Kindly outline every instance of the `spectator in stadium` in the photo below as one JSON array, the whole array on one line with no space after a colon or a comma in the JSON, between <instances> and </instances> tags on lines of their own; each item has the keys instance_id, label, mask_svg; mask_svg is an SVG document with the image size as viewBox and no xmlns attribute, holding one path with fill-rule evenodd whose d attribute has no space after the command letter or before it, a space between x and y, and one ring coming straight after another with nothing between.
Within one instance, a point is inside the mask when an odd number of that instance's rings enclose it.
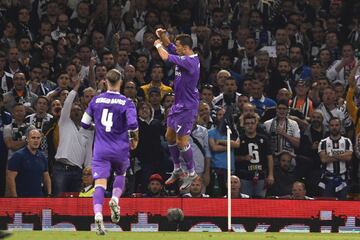
<instances>
[{"instance_id":1,"label":"spectator in stadium","mask_svg":"<svg viewBox=\"0 0 360 240\"><path fill-rule=\"evenodd\" d=\"M214 96L218 96L224 92L224 90L225 80L230 77L231 77L231 75L229 71L222 69L216 73L216 76L214 84L213 93Z\"/></svg>"},{"instance_id":2,"label":"spectator in stadium","mask_svg":"<svg viewBox=\"0 0 360 240\"><path fill-rule=\"evenodd\" d=\"M251 96L249 100L251 104L255 105L256 107L256 111L259 116L263 116L263 115L267 108L270 108L276 106L276 102L273 100L269 98L264 96L264 85L262 82L255 80L253 82L252 80L252 85Z\"/></svg>"},{"instance_id":3,"label":"spectator in stadium","mask_svg":"<svg viewBox=\"0 0 360 240\"><path fill-rule=\"evenodd\" d=\"M69 94L64 103L58 123L59 131L59 143L55 158L56 159L53 171L53 191L55 196L59 196L65 192L79 192L81 188L81 176L83 167L89 166L91 162L91 150L93 142L94 132L93 130L87 130L80 128L83 111L79 105L73 103L80 86L80 80L76 78L73 82L74 89Z\"/></svg>"},{"instance_id":4,"label":"spectator in stadium","mask_svg":"<svg viewBox=\"0 0 360 240\"><path fill-rule=\"evenodd\" d=\"M174 93L170 92L172 93L167 93L163 96L161 101L161 105L165 110L170 108L173 104L175 99L174 97L175 97Z\"/></svg>"},{"instance_id":5,"label":"spectator in stadium","mask_svg":"<svg viewBox=\"0 0 360 240\"><path fill-rule=\"evenodd\" d=\"M293 183L292 188L292 195L290 197L291 199L298 200L313 200L313 198L306 196L306 188L304 183L297 181Z\"/></svg>"},{"instance_id":6,"label":"spectator in stadium","mask_svg":"<svg viewBox=\"0 0 360 240\"><path fill-rule=\"evenodd\" d=\"M203 182L201 178L198 178L193 180L190 186L190 192L183 195L183 197L194 198L207 198L210 196L208 195L207 195L202 192L203 186Z\"/></svg>"},{"instance_id":7,"label":"spectator in stadium","mask_svg":"<svg viewBox=\"0 0 360 240\"><path fill-rule=\"evenodd\" d=\"M336 80L340 80L345 85L347 84L347 80L349 76L352 69L356 66L358 61L355 57L354 54L354 50L353 46L349 43L345 43L342 47L341 59L337 60L335 60L332 66L327 70L326 74L329 80L332 82Z\"/></svg>"},{"instance_id":8,"label":"spectator in stadium","mask_svg":"<svg viewBox=\"0 0 360 240\"><path fill-rule=\"evenodd\" d=\"M331 59L335 60L340 59L341 55L340 56L339 41L338 35L336 32L332 31L328 31L325 36L325 44L324 48L328 49L331 53Z\"/></svg>"},{"instance_id":9,"label":"spectator in stadium","mask_svg":"<svg viewBox=\"0 0 360 240\"><path fill-rule=\"evenodd\" d=\"M7 92L12 89L13 85L13 79L12 81L13 75L5 71L6 60L6 56L4 52L0 52L0 79L1 77L0 86L0 93L4 93Z\"/></svg>"},{"instance_id":10,"label":"spectator in stadium","mask_svg":"<svg viewBox=\"0 0 360 240\"><path fill-rule=\"evenodd\" d=\"M347 109L342 106L337 106L335 91L333 87L329 86L324 89L322 96L322 103L318 106L317 110L321 111L324 119L323 124L325 128L326 131L329 131L329 120L333 117L338 117L342 122L341 126L343 126L341 130L343 134L347 133L351 130L352 124L352 122L346 110Z\"/></svg>"},{"instance_id":11,"label":"spectator in stadium","mask_svg":"<svg viewBox=\"0 0 360 240\"><path fill-rule=\"evenodd\" d=\"M25 118L25 122L29 124L34 126L42 132L43 127L45 123L46 122L50 121L53 116L50 114L46 112L48 112L49 104L49 100L44 96L39 96L36 100L34 105L35 111L35 113L26 116Z\"/></svg>"},{"instance_id":12,"label":"spectator in stadium","mask_svg":"<svg viewBox=\"0 0 360 240\"><path fill-rule=\"evenodd\" d=\"M311 84L305 80L301 79L295 82L295 93L296 93L290 104L291 109L292 108L297 109L302 112L305 118L308 118L314 109L313 110L313 105L311 100L308 96L309 86L307 85Z\"/></svg>"},{"instance_id":13,"label":"spectator in stadium","mask_svg":"<svg viewBox=\"0 0 360 240\"><path fill-rule=\"evenodd\" d=\"M160 65L156 64L151 68L150 73L150 81L148 84L141 86L141 88L144 92L145 94L145 98L148 102L149 98L149 93L150 89L155 87L160 89L160 91L161 99L166 93L170 93L172 92L172 88L162 83L162 82L164 78L164 68Z\"/></svg>"},{"instance_id":14,"label":"spectator in stadium","mask_svg":"<svg viewBox=\"0 0 360 240\"><path fill-rule=\"evenodd\" d=\"M164 172L161 172L162 167L161 164L163 161L163 150L161 144L161 136L163 136L165 131L161 123L158 119L154 119L154 113L152 108L150 104L146 102L141 102L137 104L138 113L139 135L139 141L136 151L136 156L139 160L141 169L142 169L139 181L144 191L145 191L148 179L152 174L156 173L160 173L160 175L164 175Z\"/></svg>"},{"instance_id":15,"label":"spectator in stadium","mask_svg":"<svg viewBox=\"0 0 360 240\"><path fill-rule=\"evenodd\" d=\"M327 134L324 129L322 112L315 110L310 115L310 125L303 131L301 133L300 145L299 149L298 154L308 159L308 166L304 166L304 162L302 165L306 168L305 182L308 188L308 192L310 196L319 195L317 186L320 179L321 173L321 163L320 158L318 153L318 149L320 141L325 138Z\"/></svg>"},{"instance_id":16,"label":"spectator in stadium","mask_svg":"<svg viewBox=\"0 0 360 240\"><path fill-rule=\"evenodd\" d=\"M41 138L41 133L35 128L29 128L26 135L27 141L27 145L14 153L10 159L8 164L7 179L7 184L9 192L9 197L39 197L44 196L42 188L42 184L44 185L46 194L44 195L52 195L51 181L48 170L47 159L39 149Z\"/></svg>"},{"instance_id":17,"label":"spectator in stadium","mask_svg":"<svg viewBox=\"0 0 360 240\"><path fill-rule=\"evenodd\" d=\"M255 60L256 48L256 41L254 37L250 36L246 38L244 45L244 49L238 53L237 58L238 56L238 60L234 63L234 70L242 75L245 75L251 72L255 66L256 62Z\"/></svg>"},{"instance_id":18,"label":"spectator in stadium","mask_svg":"<svg viewBox=\"0 0 360 240\"><path fill-rule=\"evenodd\" d=\"M17 103L14 107L13 105L12 114L13 119L11 123L11 124L5 126L4 129L4 141L8 150L8 159L10 159L13 153L21 148L25 145L25 137L26 131L29 126L25 121L25 114L26 114L24 105L20 103Z\"/></svg>"},{"instance_id":19,"label":"spectator in stadium","mask_svg":"<svg viewBox=\"0 0 360 240\"><path fill-rule=\"evenodd\" d=\"M298 148L300 143L300 130L298 125L296 121L292 120L288 117L289 108L288 101L281 100L278 101L276 110L277 114L275 118L269 120L264 123L266 130L270 135L270 139L271 143L270 143L273 153L277 154L284 150L294 153L296 148ZM294 165L296 163L291 163Z\"/></svg>"},{"instance_id":20,"label":"spectator in stadium","mask_svg":"<svg viewBox=\"0 0 360 240\"><path fill-rule=\"evenodd\" d=\"M319 59L322 71L322 72L326 73L327 70L332 66L333 60L333 58L331 50L326 48L322 48L324 49L321 49L319 55Z\"/></svg>"},{"instance_id":21,"label":"spectator in stadium","mask_svg":"<svg viewBox=\"0 0 360 240\"><path fill-rule=\"evenodd\" d=\"M83 95L81 97L81 104L83 109L85 109L89 106L88 105L92 99L95 95L96 93L95 89L91 88L93 87L88 87L83 90Z\"/></svg>"},{"instance_id":22,"label":"spectator in stadium","mask_svg":"<svg viewBox=\"0 0 360 240\"><path fill-rule=\"evenodd\" d=\"M213 99L212 105L215 107L234 106L234 108L238 99L238 98L241 94L237 92L237 86L235 78L231 77L226 78L224 83L223 92L219 95Z\"/></svg>"},{"instance_id":23,"label":"spectator in stadium","mask_svg":"<svg viewBox=\"0 0 360 240\"><path fill-rule=\"evenodd\" d=\"M256 114L247 113L243 118L245 129L245 134L240 136L239 160L241 161L239 164L239 169L236 169L241 180L242 184L241 192L252 197L265 197L266 193L266 186L271 186L274 182L274 165L271 147L266 137L260 135L257 131L257 129L259 118Z\"/></svg>"},{"instance_id":24,"label":"spectator in stadium","mask_svg":"<svg viewBox=\"0 0 360 240\"><path fill-rule=\"evenodd\" d=\"M40 77L42 73L42 69L40 65L36 65L32 67L30 73L30 80L27 85L27 87L30 91L39 96L46 95L50 90L41 82L41 78Z\"/></svg>"},{"instance_id":25,"label":"spectator in stadium","mask_svg":"<svg viewBox=\"0 0 360 240\"><path fill-rule=\"evenodd\" d=\"M273 71L270 77L269 81L270 87L268 91L267 92L269 97L273 99L275 99L278 92L281 88L285 88L289 90L291 94L293 91L293 87L291 77L291 67L289 58L285 57L279 57L277 62L277 66L275 71Z\"/></svg>"},{"instance_id":26,"label":"spectator in stadium","mask_svg":"<svg viewBox=\"0 0 360 240\"><path fill-rule=\"evenodd\" d=\"M53 167L53 166L55 162L55 157L57 150L59 142L59 127L58 122L61 114L62 106L60 100L54 100L53 102L52 100L50 112L53 117L49 122L45 122L43 128L43 133L46 138L47 146L48 162L49 172L52 177Z\"/></svg>"},{"instance_id":27,"label":"spectator in stadium","mask_svg":"<svg viewBox=\"0 0 360 240\"><path fill-rule=\"evenodd\" d=\"M54 99L58 98L62 90L68 90L69 88L70 82L71 80L69 75L64 71L61 71L57 77L57 83L58 87L51 91L46 95L48 97L49 101L53 101Z\"/></svg>"},{"instance_id":28,"label":"spectator in stadium","mask_svg":"<svg viewBox=\"0 0 360 240\"><path fill-rule=\"evenodd\" d=\"M160 174L155 173L151 175L148 180L147 190L145 194L143 194L143 197L153 198L162 197L166 196L166 193L164 189L164 181Z\"/></svg>"},{"instance_id":29,"label":"spectator in stadium","mask_svg":"<svg viewBox=\"0 0 360 240\"><path fill-rule=\"evenodd\" d=\"M209 194L212 196L216 194L212 192L215 185L215 175L218 180L218 184L221 192L221 196L224 196L226 193L226 185L227 153L226 126L224 122L224 118L225 110L224 108L220 108L216 114L216 121L215 119L216 128L211 130L208 132L211 155L212 163L211 161L212 178L209 186L210 190ZM233 173L235 171L234 158L235 158L234 153L234 149L239 147L240 143L239 139L231 140L230 144L232 149L231 154L231 169Z\"/></svg>"},{"instance_id":30,"label":"spectator in stadium","mask_svg":"<svg viewBox=\"0 0 360 240\"><path fill-rule=\"evenodd\" d=\"M37 95L27 90L26 85L26 77L24 73L22 72L16 72L13 77L14 86L12 90L4 94L4 101L5 107L8 111L12 111L11 110L16 103L20 103L24 105L27 109L28 110L32 107L35 102L37 98Z\"/></svg>"},{"instance_id":31,"label":"spectator in stadium","mask_svg":"<svg viewBox=\"0 0 360 240\"><path fill-rule=\"evenodd\" d=\"M309 67L304 64L304 57L305 59L304 53L303 46L299 44L294 45L290 47L290 52L289 56L292 70L291 78L292 82L291 84L301 79L305 79L310 78L311 74L311 71Z\"/></svg>"},{"instance_id":32,"label":"spectator in stadium","mask_svg":"<svg viewBox=\"0 0 360 240\"><path fill-rule=\"evenodd\" d=\"M138 96L137 95L138 92L136 83L132 80L127 80L124 84L124 95L128 98L132 99L136 106L139 102L140 100Z\"/></svg>"},{"instance_id":33,"label":"spectator in stadium","mask_svg":"<svg viewBox=\"0 0 360 240\"><path fill-rule=\"evenodd\" d=\"M211 109L212 107L212 102L214 98L213 85L209 84L206 84L202 86L200 90L200 99L208 104Z\"/></svg>"},{"instance_id":34,"label":"spectator in stadium","mask_svg":"<svg viewBox=\"0 0 360 240\"><path fill-rule=\"evenodd\" d=\"M201 101L199 105L199 109L198 113L197 124L198 124L208 129L209 130L215 127L214 124L213 120L211 116L211 111L210 107L207 102L203 101Z\"/></svg>"},{"instance_id":35,"label":"spectator in stadium","mask_svg":"<svg viewBox=\"0 0 360 240\"><path fill-rule=\"evenodd\" d=\"M54 90L57 86L56 82L50 81L50 67L49 63L45 62L41 62L43 63L40 63L41 71L42 69L40 76L40 82L44 87L44 91L45 89L45 88L49 90L50 91ZM48 93L49 92L45 93L48 94Z\"/></svg>"},{"instance_id":36,"label":"spectator in stadium","mask_svg":"<svg viewBox=\"0 0 360 240\"><path fill-rule=\"evenodd\" d=\"M163 121L164 119L164 112L165 110L161 104L161 91L160 89L156 87L151 87L148 92L149 98L148 102L149 102L153 110L153 116L154 118L160 120L158 121Z\"/></svg>"},{"instance_id":37,"label":"spectator in stadium","mask_svg":"<svg viewBox=\"0 0 360 240\"><path fill-rule=\"evenodd\" d=\"M320 159L323 165L323 173L319 185L323 190L322 197L335 197L338 199L343 200L347 198L348 189L347 184L347 180L348 169L347 164L352 158L353 149L352 145L351 140L341 135L341 120L336 117L332 117L329 122L330 136L326 138L321 140L319 144L319 151Z\"/></svg>"},{"instance_id":38,"label":"spectator in stadium","mask_svg":"<svg viewBox=\"0 0 360 240\"><path fill-rule=\"evenodd\" d=\"M0 92L0 152L2 153L0 156L0 196L4 196L5 192L6 177L6 172L8 156L8 150L4 140L4 127L7 125L11 124L12 120L12 118L11 114L4 109L3 98L3 96Z\"/></svg>"},{"instance_id":39,"label":"spectator in stadium","mask_svg":"<svg viewBox=\"0 0 360 240\"><path fill-rule=\"evenodd\" d=\"M79 197L92 197L95 190L94 185L94 180L92 176L92 171L91 167L86 167L83 169L82 176L82 188L79 194Z\"/></svg>"},{"instance_id":40,"label":"spectator in stadium","mask_svg":"<svg viewBox=\"0 0 360 240\"><path fill-rule=\"evenodd\" d=\"M295 181L296 177L292 167L291 166L291 162L294 160L292 159L296 156L291 152L287 151L283 151L278 155L279 163L274 169L274 183L269 189L267 193L267 196L283 196L290 195L291 193L292 186Z\"/></svg>"},{"instance_id":41,"label":"spectator in stadium","mask_svg":"<svg viewBox=\"0 0 360 240\"><path fill-rule=\"evenodd\" d=\"M241 198L250 198L250 196L245 194L241 193L241 182L239 177L235 175L231 175L231 197L232 199Z\"/></svg>"}]
</instances>

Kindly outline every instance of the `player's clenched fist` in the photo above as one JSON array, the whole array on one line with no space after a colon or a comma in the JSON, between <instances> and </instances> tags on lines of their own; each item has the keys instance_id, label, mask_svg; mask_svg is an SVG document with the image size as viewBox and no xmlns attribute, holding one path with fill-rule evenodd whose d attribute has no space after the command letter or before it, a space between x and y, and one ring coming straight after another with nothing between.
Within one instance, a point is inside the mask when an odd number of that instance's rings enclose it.
<instances>
[{"instance_id":1,"label":"player's clenched fist","mask_svg":"<svg viewBox=\"0 0 360 240\"><path fill-rule=\"evenodd\" d=\"M157 37L160 38L162 34L166 33L166 30L162 28L158 28L158 30L157 28L155 32Z\"/></svg>"}]
</instances>

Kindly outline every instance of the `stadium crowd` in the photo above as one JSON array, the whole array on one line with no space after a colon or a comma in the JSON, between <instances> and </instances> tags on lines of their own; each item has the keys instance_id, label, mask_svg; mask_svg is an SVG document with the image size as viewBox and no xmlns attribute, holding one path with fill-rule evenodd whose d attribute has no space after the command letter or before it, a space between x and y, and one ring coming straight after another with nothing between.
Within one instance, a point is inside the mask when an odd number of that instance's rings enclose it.
<instances>
[{"instance_id":1,"label":"stadium crowd","mask_svg":"<svg viewBox=\"0 0 360 240\"><path fill-rule=\"evenodd\" d=\"M115 68L123 73L122 94L134 101L138 110L139 142L137 149L130 152L131 165L127 172L125 196L144 197L182 196L187 197L223 197L227 195L226 174L226 125L231 127L231 193L233 198L262 198L266 197L299 199L326 198L342 199L355 198L359 192L360 126L358 109L360 92L360 2L351 0L121 0L8 0L0 3L0 196L20 197L41 196L65 196L69 193L90 197L94 191L91 170L91 165L94 130L81 128L81 118L93 96L106 91L105 76L109 70ZM170 39L181 33L191 34L194 50L201 58L201 69L199 89L200 102L197 121L190 135L196 171L201 178L193 182L187 191L179 193L178 186L165 186L164 181L173 168L165 138L167 113L174 100L173 88L174 66L162 61L154 45L156 28L165 28Z\"/></svg>"}]
</instances>

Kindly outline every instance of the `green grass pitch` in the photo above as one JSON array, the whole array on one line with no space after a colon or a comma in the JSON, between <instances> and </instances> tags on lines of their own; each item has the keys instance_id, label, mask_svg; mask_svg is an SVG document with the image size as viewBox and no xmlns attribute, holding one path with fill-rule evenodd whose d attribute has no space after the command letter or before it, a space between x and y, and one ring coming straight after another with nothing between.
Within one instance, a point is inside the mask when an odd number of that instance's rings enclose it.
<instances>
[{"instance_id":1,"label":"green grass pitch","mask_svg":"<svg viewBox=\"0 0 360 240\"><path fill-rule=\"evenodd\" d=\"M106 239L139 240L206 240L240 240L244 239L249 240L311 240L360 240L360 234L343 234L333 233L329 234L313 233L304 234L302 233L225 233L200 233L178 232L168 232L146 233L125 232L109 233L104 236L98 236L93 232L86 231L70 232L49 232L34 231L30 232L13 232L11 236L5 239L13 240L11 239L38 240L53 240L82 239L86 240L95 239Z\"/></svg>"}]
</instances>

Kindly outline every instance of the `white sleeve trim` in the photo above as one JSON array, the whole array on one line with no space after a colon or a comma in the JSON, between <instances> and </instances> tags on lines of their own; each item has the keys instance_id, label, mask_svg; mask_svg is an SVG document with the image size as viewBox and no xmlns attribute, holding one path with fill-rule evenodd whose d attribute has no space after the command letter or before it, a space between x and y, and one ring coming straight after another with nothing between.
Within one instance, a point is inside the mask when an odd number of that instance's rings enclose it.
<instances>
[{"instance_id":1,"label":"white sleeve trim","mask_svg":"<svg viewBox=\"0 0 360 240\"><path fill-rule=\"evenodd\" d=\"M86 112L85 112L81 120L81 122L86 124L90 125L92 121L92 117Z\"/></svg>"}]
</instances>

